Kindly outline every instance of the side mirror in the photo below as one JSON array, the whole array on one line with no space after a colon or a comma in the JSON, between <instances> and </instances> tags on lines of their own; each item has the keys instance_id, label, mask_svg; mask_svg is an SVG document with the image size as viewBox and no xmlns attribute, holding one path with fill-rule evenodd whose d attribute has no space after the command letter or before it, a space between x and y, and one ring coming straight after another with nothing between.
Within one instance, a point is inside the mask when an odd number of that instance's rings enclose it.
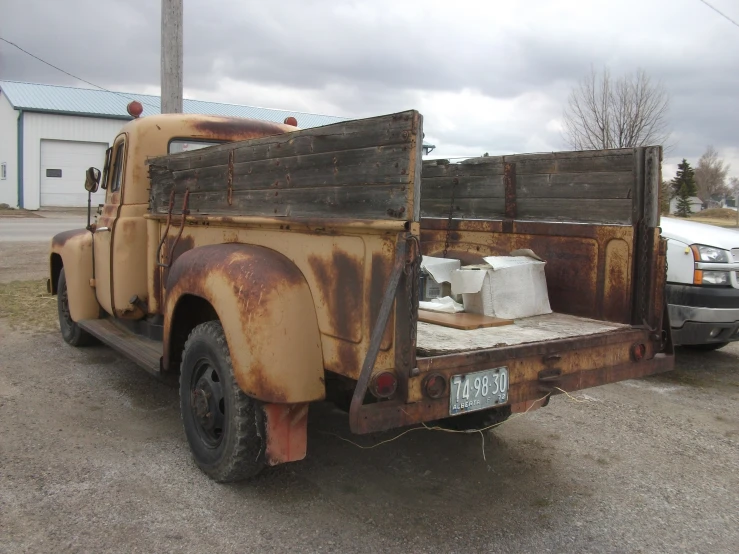
<instances>
[{"instance_id":1,"label":"side mirror","mask_svg":"<svg viewBox=\"0 0 739 554\"><path fill-rule=\"evenodd\" d=\"M100 170L94 167L90 167L86 172L85 187L86 190L91 193L94 193L98 191L101 175Z\"/></svg>"}]
</instances>

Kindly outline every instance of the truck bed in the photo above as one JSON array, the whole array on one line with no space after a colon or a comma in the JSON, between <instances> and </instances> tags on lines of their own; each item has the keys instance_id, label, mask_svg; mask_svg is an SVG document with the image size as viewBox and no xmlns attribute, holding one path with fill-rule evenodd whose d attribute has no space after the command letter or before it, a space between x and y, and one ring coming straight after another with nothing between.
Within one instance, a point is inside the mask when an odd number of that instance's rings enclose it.
<instances>
[{"instance_id":1,"label":"truck bed","mask_svg":"<svg viewBox=\"0 0 739 554\"><path fill-rule=\"evenodd\" d=\"M606 333L623 329L630 329L630 325L601 321L560 313L554 313L519 319L511 325L470 330L461 330L428 323L418 323L417 332L417 356L433 356L501 347Z\"/></svg>"}]
</instances>

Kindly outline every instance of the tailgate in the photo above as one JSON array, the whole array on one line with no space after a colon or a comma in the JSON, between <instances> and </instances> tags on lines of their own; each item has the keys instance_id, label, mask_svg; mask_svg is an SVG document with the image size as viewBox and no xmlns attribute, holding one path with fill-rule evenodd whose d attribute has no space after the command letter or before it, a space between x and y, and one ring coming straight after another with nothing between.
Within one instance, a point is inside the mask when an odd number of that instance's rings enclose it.
<instances>
[{"instance_id":1,"label":"tailgate","mask_svg":"<svg viewBox=\"0 0 739 554\"><path fill-rule=\"evenodd\" d=\"M510 405L513 411L524 411L531 402L541 400L545 403L550 395L573 391L644 376L672 369L674 359L671 346L657 353L650 330L627 327L596 334L527 344L417 358L417 374L408 380L408 396L405 401L400 399L363 405L362 413L354 432L367 433L449 417L451 413L450 396L454 393L451 384L454 377L497 368L506 368L509 382L504 405ZM444 383L443 392L438 398L431 398L426 385L432 377L442 379ZM643 348L643 355L635 356L638 348Z\"/></svg>"}]
</instances>

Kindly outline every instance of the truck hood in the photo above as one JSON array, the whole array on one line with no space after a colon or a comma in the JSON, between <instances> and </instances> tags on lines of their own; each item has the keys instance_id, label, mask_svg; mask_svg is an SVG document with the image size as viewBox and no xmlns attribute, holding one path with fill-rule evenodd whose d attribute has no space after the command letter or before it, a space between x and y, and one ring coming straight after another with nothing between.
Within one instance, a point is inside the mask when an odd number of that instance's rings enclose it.
<instances>
[{"instance_id":1,"label":"truck hood","mask_svg":"<svg viewBox=\"0 0 739 554\"><path fill-rule=\"evenodd\" d=\"M692 221L666 217L661 218L660 226L662 230L662 236L682 242L686 244L700 244L728 250L735 248L739 248L739 231L734 230Z\"/></svg>"}]
</instances>

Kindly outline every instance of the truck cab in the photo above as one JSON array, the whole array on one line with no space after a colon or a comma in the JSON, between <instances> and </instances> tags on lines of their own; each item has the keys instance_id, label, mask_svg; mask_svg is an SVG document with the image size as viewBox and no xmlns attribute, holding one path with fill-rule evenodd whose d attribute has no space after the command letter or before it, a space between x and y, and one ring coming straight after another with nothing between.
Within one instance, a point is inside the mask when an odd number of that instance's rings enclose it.
<instances>
[{"instance_id":1,"label":"truck cab","mask_svg":"<svg viewBox=\"0 0 739 554\"><path fill-rule=\"evenodd\" d=\"M194 150L227 142L242 140L294 130L291 126L234 118L186 114L166 114L134 119L123 127L106 153L100 185L107 192L97 220L89 229L66 232L53 239L51 259L51 290L56 293L61 268L65 267L66 281L74 290L75 301L69 305L70 316L74 321L96 317L101 309L110 316L125 320L139 320L143 315L156 313L156 300L150 296L147 281L147 233L145 215L149 208L149 186L147 160L152 157Z\"/></svg>"}]
</instances>

